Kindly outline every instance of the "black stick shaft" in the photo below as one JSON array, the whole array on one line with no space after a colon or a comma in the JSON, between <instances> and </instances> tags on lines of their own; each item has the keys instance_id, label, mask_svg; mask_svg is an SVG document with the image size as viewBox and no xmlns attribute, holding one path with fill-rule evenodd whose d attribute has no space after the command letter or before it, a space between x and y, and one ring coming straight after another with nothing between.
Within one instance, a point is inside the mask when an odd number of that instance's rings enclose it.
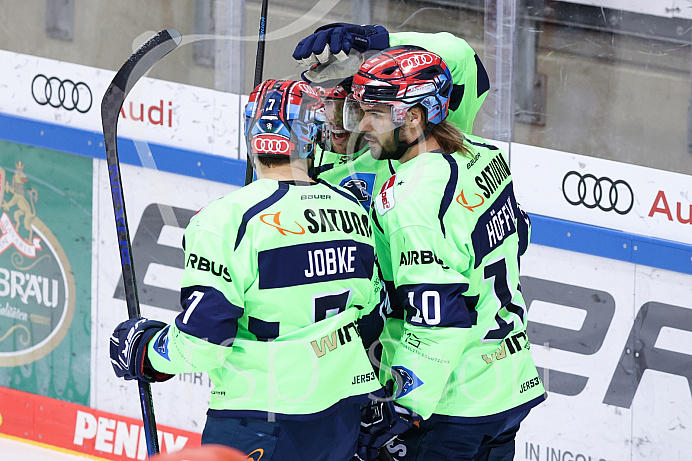
<instances>
[{"instance_id":1,"label":"black stick shaft","mask_svg":"<svg viewBox=\"0 0 692 461\"><path fill-rule=\"evenodd\" d=\"M181 35L173 29L167 29L159 32L134 52L117 73L103 97L101 112L109 180L115 217L115 221L127 307L129 318L140 318L140 311L130 236L125 207L125 201L122 186L117 146L117 126L120 110L129 92L138 80L160 59L175 48L181 41ZM149 457L160 452L150 385L142 381L138 381L145 438Z\"/></svg>"},{"instance_id":2,"label":"black stick shaft","mask_svg":"<svg viewBox=\"0 0 692 461\"><path fill-rule=\"evenodd\" d=\"M256 57L255 72L253 85L253 89L257 87L262 81L264 59L265 47L265 39L267 19L268 0L262 0L258 38L258 43ZM253 179L253 169L249 157L250 153L248 151L247 155L246 166L245 185L250 184Z\"/></svg>"},{"instance_id":3,"label":"black stick shaft","mask_svg":"<svg viewBox=\"0 0 692 461\"><path fill-rule=\"evenodd\" d=\"M261 8L260 20L258 36L258 44L256 56L255 75L254 77L253 88L259 85L262 81L265 46L266 42L265 40L267 21L268 0L263 0Z\"/></svg>"}]
</instances>

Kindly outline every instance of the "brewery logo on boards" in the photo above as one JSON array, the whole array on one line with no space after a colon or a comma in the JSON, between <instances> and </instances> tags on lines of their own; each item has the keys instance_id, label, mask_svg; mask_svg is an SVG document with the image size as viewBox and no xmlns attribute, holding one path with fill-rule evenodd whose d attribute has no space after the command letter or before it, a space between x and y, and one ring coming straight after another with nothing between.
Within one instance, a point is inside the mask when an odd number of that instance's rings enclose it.
<instances>
[{"instance_id":1,"label":"brewery logo on boards","mask_svg":"<svg viewBox=\"0 0 692 461\"><path fill-rule=\"evenodd\" d=\"M38 194L24 170L25 164L20 160L15 163L15 171L7 171L0 167L0 366L15 366L30 363L46 355L58 345L68 331L75 310L75 282L69 262L60 244L50 230L41 220L36 211L36 205L40 199Z\"/></svg>"}]
</instances>

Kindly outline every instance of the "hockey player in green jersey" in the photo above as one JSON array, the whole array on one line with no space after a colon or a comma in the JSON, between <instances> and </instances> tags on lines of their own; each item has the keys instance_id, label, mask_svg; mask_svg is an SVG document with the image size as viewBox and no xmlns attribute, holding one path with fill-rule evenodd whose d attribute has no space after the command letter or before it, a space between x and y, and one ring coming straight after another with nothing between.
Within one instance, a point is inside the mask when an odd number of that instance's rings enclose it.
<instances>
[{"instance_id":1,"label":"hockey player in green jersey","mask_svg":"<svg viewBox=\"0 0 692 461\"><path fill-rule=\"evenodd\" d=\"M340 66L339 59L345 59L352 51L367 52L405 44L420 46L443 57L451 72L453 83L448 120L464 133L471 133L475 117L488 93L489 81L486 71L476 53L466 41L446 32L432 34L409 32L390 33L380 25L359 26L345 23L336 23L322 26L298 44L293 54L294 59L313 67L303 74L307 80L313 80L325 103L326 122L324 149L318 149L315 158L315 174L325 181L346 187L355 194L368 211L373 197L387 178L393 174L398 163L376 161L369 153L369 146L360 133L351 133L343 127L342 109L345 98L350 93L352 76L357 71L357 67ZM332 77L341 71L341 78L324 82L325 75Z\"/></svg>"},{"instance_id":2,"label":"hockey player in green jersey","mask_svg":"<svg viewBox=\"0 0 692 461\"><path fill-rule=\"evenodd\" d=\"M353 92L344 105L344 124L347 130L364 132L374 158L397 160L401 165L379 190L371 208L375 229L377 253L384 280L390 283L388 289L392 308L383 333L382 382L393 381L395 403L404 411L415 413L423 420L403 436L405 460L513 460L515 435L530 409L544 400L545 392L529 350L530 345L526 332L527 313L519 282L519 259L528 246L530 222L515 200L511 174L503 152L483 139L462 134L446 121L453 80L445 63L438 55L414 46L392 47L365 61L353 79Z\"/></svg>"},{"instance_id":3,"label":"hockey player in green jersey","mask_svg":"<svg viewBox=\"0 0 692 461\"><path fill-rule=\"evenodd\" d=\"M322 102L306 82L268 80L253 90L246 108L246 140L259 180L209 204L194 216L184 233L185 268L182 279L181 300L183 310L171 325L145 319L128 320L117 326L111 340L111 356L115 374L126 379L140 379L151 382L165 380L173 374L206 371L214 385L202 442L227 445L267 461L347 461L356 453L360 422L360 407L370 393L381 389L359 336L357 321L373 309L380 296L373 290L375 274L373 232L367 213L347 190L311 179L307 173L317 134L315 119Z\"/></svg>"}]
</instances>

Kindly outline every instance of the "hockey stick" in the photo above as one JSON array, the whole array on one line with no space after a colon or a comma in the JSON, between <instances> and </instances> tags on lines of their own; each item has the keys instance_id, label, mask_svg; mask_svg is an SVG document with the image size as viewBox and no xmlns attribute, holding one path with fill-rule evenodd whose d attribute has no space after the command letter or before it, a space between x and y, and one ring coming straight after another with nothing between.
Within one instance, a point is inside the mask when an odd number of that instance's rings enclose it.
<instances>
[{"instance_id":1,"label":"hockey stick","mask_svg":"<svg viewBox=\"0 0 692 461\"><path fill-rule=\"evenodd\" d=\"M154 64L180 44L182 38L180 33L172 29L167 29L159 32L136 50L119 70L106 91L102 100L101 113L107 164L114 212L117 237L119 247L125 295L129 318L140 318L140 310L132 254L132 250L125 209L124 195L122 190L117 145L117 124L121 108L129 92L137 82ZM159 452L159 447L150 386L148 382L138 381L145 437L149 457Z\"/></svg>"},{"instance_id":2,"label":"hockey stick","mask_svg":"<svg viewBox=\"0 0 692 461\"><path fill-rule=\"evenodd\" d=\"M258 38L258 43L256 57L255 72L253 86L253 91L262 81L263 67L264 61L265 43L266 26L267 18L268 0L262 0ZM248 152L246 155L246 165L245 186L251 183L253 179L253 170Z\"/></svg>"}]
</instances>

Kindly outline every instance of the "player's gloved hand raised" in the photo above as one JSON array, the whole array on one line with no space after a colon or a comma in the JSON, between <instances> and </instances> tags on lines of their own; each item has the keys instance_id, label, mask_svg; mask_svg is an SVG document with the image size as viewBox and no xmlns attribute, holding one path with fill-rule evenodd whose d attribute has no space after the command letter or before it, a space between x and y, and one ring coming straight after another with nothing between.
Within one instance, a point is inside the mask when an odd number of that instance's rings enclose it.
<instances>
[{"instance_id":1,"label":"player's gloved hand raised","mask_svg":"<svg viewBox=\"0 0 692 461\"><path fill-rule=\"evenodd\" d=\"M335 58L339 61L345 60L352 49L362 53L369 50L381 50L389 47L389 33L382 25L359 25L344 23L332 23L319 28L312 34L300 41L294 50L293 58L309 66L316 64L323 64Z\"/></svg>"},{"instance_id":2,"label":"player's gloved hand raised","mask_svg":"<svg viewBox=\"0 0 692 461\"><path fill-rule=\"evenodd\" d=\"M361 425L358 444L357 457L364 461L374 461L378 459L379 450L398 435L406 431L412 427L414 421L420 419L416 414L404 407L395 403L389 396L388 398L373 400L361 409Z\"/></svg>"},{"instance_id":3,"label":"player's gloved hand raised","mask_svg":"<svg viewBox=\"0 0 692 461\"><path fill-rule=\"evenodd\" d=\"M146 356L147 344L157 332L167 326L164 322L143 318L126 320L116 327L110 339L110 353L111 363L117 377L129 380L139 379L146 382L166 381L174 376L157 372L151 366Z\"/></svg>"}]
</instances>

